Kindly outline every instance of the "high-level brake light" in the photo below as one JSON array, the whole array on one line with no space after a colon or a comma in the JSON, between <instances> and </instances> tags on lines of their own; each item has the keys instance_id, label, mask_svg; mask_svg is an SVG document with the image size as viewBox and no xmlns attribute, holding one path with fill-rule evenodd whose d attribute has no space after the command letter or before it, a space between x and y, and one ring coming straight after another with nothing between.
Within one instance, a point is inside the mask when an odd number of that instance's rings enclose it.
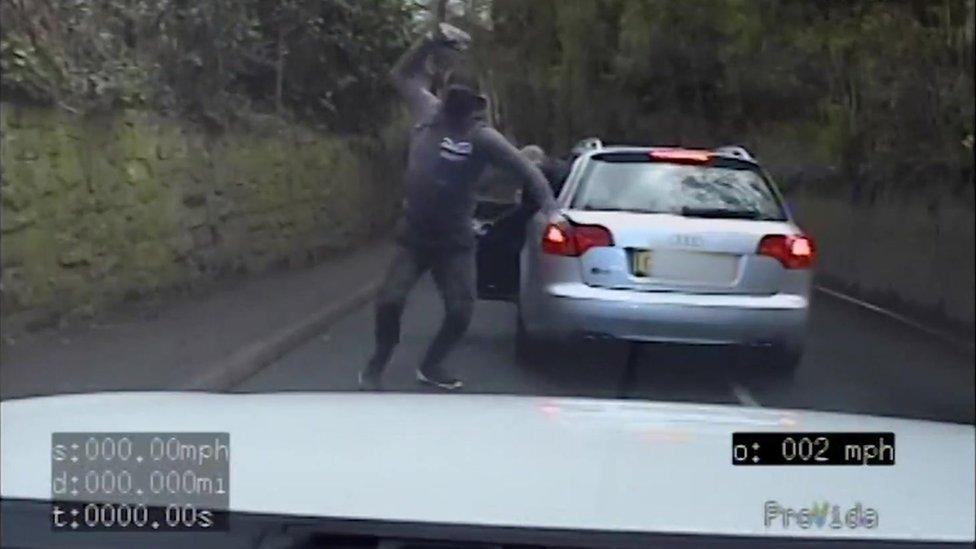
<instances>
[{"instance_id":1,"label":"high-level brake light","mask_svg":"<svg viewBox=\"0 0 976 549\"><path fill-rule=\"evenodd\" d=\"M652 160L676 163L700 165L709 164L711 161L711 155L708 151L694 150L676 148L674 149L656 149L649 152L649 156Z\"/></svg>"}]
</instances>

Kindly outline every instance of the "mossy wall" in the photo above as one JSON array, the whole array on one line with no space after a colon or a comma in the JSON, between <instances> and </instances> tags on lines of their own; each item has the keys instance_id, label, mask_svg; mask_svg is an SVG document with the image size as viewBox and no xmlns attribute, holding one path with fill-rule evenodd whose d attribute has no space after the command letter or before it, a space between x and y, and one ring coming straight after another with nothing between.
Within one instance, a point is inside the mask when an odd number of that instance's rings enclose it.
<instances>
[{"instance_id":1,"label":"mossy wall","mask_svg":"<svg viewBox=\"0 0 976 549\"><path fill-rule=\"evenodd\" d=\"M313 262L333 251L349 248L390 224L398 210L405 133L392 126L375 137L338 138L270 121L213 134L190 124L134 110L84 119L59 111L0 104L2 143L0 166L2 253L2 315L6 328L30 327L76 316L88 316L126 299L206 282L232 272L259 272L276 265L300 265Z\"/></svg>"},{"instance_id":2,"label":"mossy wall","mask_svg":"<svg viewBox=\"0 0 976 549\"><path fill-rule=\"evenodd\" d=\"M890 192L877 195L869 203L813 189L788 194L788 198L800 225L816 239L818 247L817 273L826 282L877 303L905 312L914 317L935 323L947 321L971 332L974 321L974 245L976 241L976 220L972 207L959 198L946 195L921 199Z\"/></svg>"}]
</instances>

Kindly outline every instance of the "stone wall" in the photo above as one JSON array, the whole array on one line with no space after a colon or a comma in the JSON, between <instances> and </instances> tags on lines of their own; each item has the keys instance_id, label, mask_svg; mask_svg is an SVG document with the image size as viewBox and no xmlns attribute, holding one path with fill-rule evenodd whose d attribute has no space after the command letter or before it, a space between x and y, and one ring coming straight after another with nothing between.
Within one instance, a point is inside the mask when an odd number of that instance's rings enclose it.
<instances>
[{"instance_id":1,"label":"stone wall","mask_svg":"<svg viewBox=\"0 0 976 549\"><path fill-rule=\"evenodd\" d=\"M825 283L842 288L870 300L934 323L946 322L971 332L974 320L974 213L971 202L952 196L913 198L892 192L877 195L867 204L836 194L808 190L790 193L788 199L802 227L816 239L818 246L818 274Z\"/></svg>"},{"instance_id":2,"label":"stone wall","mask_svg":"<svg viewBox=\"0 0 976 549\"><path fill-rule=\"evenodd\" d=\"M156 292L205 283L228 273L259 272L276 265L299 265L314 262L333 251L347 248L388 226L399 208L404 133L393 126L374 137L338 138L269 120L214 134L190 124L134 110L82 119L59 111L6 104L0 106L2 223L2 315L5 329L32 328L65 318L90 316L117 303Z\"/></svg>"}]
</instances>

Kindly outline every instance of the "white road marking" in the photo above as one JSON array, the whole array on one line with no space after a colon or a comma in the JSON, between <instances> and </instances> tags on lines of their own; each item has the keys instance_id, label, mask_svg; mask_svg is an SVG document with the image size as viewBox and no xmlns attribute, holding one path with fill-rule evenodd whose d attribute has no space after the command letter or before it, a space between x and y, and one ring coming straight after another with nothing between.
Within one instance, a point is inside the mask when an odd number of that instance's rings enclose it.
<instances>
[{"instance_id":1,"label":"white road marking","mask_svg":"<svg viewBox=\"0 0 976 549\"><path fill-rule=\"evenodd\" d=\"M762 407L762 406L745 387L737 383L730 383L732 392L742 405L753 407Z\"/></svg>"},{"instance_id":2,"label":"white road marking","mask_svg":"<svg viewBox=\"0 0 976 549\"><path fill-rule=\"evenodd\" d=\"M939 339L946 341L959 346L965 347L971 350L976 347L973 342L969 342L962 340L947 333L924 325L903 315L891 311L870 303L860 300L852 296L819 285L815 285L815 289L833 297L864 308L885 316L921 331Z\"/></svg>"}]
</instances>

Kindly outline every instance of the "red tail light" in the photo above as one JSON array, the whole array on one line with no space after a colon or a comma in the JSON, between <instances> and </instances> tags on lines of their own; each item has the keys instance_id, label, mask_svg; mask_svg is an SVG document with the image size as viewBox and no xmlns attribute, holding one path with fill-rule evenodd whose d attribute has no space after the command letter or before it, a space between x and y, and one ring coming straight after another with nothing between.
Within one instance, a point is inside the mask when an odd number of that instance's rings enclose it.
<instances>
[{"instance_id":1,"label":"red tail light","mask_svg":"<svg viewBox=\"0 0 976 549\"><path fill-rule=\"evenodd\" d=\"M598 247L613 246L612 236L607 228L597 225L572 225L561 223L551 223L544 229L542 239L542 248L545 253L567 256L580 256L591 248Z\"/></svg>"},{"instance_id":2,"label":"red tail light","mask_svg":"<svg viewBox=\"0 0 976 549\"><path fill-rule=\"evenodd\" d=\"M682 164L702 165L709 164L711 160L711 154L707 151L683 149L656 149L649 152L649 157L653 160Z\"/></svg>"},{"instance_id":3,"label":"red tail light","mask_svg":"<svg viewBox=\"0 0 976 549\"><path fill-rule=\"evenodd\" d=\"M815 257L815 243L810 237L801 235L765 235L759 243L758 254L775 258L787 269L806 269L812 267Z\"/></svg>"}]
</instances>

